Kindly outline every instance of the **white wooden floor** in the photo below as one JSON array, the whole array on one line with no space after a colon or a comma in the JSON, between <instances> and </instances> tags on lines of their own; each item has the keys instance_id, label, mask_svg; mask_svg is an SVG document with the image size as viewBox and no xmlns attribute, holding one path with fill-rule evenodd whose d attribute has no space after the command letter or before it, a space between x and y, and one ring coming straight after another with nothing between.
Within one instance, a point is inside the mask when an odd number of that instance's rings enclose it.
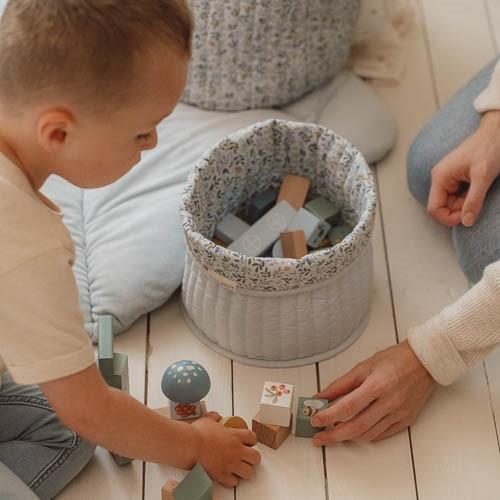
<instances>
[{"instance_id":1,"label":"white wooden floor","mask_svg":"<svg viewBox=\"0 0 500 500\"><path fill-rule=\"evenodd\" d=\"M365 333L352 347L330 361L295 369L272 370L248 367L224 358L207 349L190 334L181 317L177 296L159 310L143 318L116 340L117 349L130 355L131 391L135 397L153 407L162 405L164 400L160 390L160 378L166 366L179 358L194 358L206 366L214 384L207 400L208 406L224 415L235 413L250 421L257 409L261 385L267 379L280 380L295 384L298 394L311 394L348 370L357 362L378 350L405 338L409 327L423 321L462 294L468 285L456 262L448 230L429 219L422 208L412 199L406 188L405 158L411 140L431 114L469 78L494 57L500 48L500 0L415 0L420 21L406 38L409 64L405 79L399 86L375 85L378 91L399 121L400 137L395 151L375 169L381 198L375 237L375 278L373 315ZM500 455L496 424L500 419L500 351L451 387L437 389L413 428L385 441L366 445L345 444L323 450L314 448L308 440L291 438L277 451L258 445L264 459L253 481L243 483L234 491L216 487L215 500L300 500L307 500L500 499ZM92 462L59 498L67 500L159 499L161 486L169 477L182 477L183 473L166 467L138 462L129 467L117 468L105 450L99 450Z\"/></svg>"}]
</instances>

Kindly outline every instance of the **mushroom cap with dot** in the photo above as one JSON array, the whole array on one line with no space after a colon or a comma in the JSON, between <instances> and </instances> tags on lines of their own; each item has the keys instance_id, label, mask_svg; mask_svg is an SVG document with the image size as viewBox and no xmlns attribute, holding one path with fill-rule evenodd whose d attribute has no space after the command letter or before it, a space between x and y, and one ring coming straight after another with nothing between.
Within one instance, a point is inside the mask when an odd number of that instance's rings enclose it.
<instances>
[{"instance_id":1,"label":"mushroom cap with dot","mask_svg":"<svg viewBox=\"0 0 500 500\"><path fill-rule=\"evenodd\" d=\"M161 385L162 391L168 399L176 403L187 404L193 403L202 400L209 392L211 385L210 379L208 374L204 367L195 361L187 360L182 360L174 363L167 368L164 373L162 378Z\"/></svg>"}]
</instances>

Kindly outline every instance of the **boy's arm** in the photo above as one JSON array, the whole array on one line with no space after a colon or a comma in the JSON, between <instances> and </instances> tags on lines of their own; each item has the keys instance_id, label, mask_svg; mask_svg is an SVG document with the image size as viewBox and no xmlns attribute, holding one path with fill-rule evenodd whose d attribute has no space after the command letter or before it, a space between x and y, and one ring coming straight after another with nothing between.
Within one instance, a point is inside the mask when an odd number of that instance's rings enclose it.
<instances>
[{"instance_id":1,"label":"boy's arm","mask_svg":"<svg viewBox=\"0 0 500 500\"><path fill-rule=\"evenodd\" d=\"M257 443L255 435L251 430L229 429L215 422L210 418L203 418L191 424L168 419L148 408L127 394L107 386L95 364L80 372L54 381L43 383L40 387L54 410L65 425L87 440L121 455L142 460L166 464L183 469L189 469L197 462L201 463L213 479L228 487L234 487L238 482L238 478L250 478L253 474L252 467L260 462L260 454L250 447Z\"/></svg>"},{"instance_id":2,"label":"boy's arm","mask_svg":"<svg viewBox=\"0 0 500 500\"><path fill-rule=\"evenodd\" d=\"M154 462L167 464L184 469L191 468L196 462L200 453L200 444L195 428L185 423L166 419L128 395L107 385L95 364L73 375L42 384L41 388L55 412L65 425L89 441L100 445L121 455Z\"/></svg>"}]
</instances>

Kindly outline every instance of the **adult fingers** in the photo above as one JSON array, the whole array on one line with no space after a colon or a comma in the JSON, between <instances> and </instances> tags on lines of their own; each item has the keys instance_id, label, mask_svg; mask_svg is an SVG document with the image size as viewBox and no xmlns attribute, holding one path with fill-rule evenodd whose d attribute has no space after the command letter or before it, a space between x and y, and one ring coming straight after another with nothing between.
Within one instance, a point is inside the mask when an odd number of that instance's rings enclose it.
<instances>
[{"instance_id":1,"label":"adult fingers","mask_svg":"<svg viewBox=\"0 0 500 500\"><path fill-rule=\"evenodd\" d=\"M366 408L375 400L378 396L375 386L366 380L358 387L338 401L334 403L328 408L318 413L312 420L312 426L321 427L328 425L333 425L339 422L350 419Z\"/></svg>"},{"instance_id":2,"label":"adult fingers","mask_svg":"<svg viewBox=\"0 0 500 500\"><path fill-rule=\"evenodd\" d=\"M315 398L333 400L350 392L361 385L366 376L367 369L361 364L358 364L347 373L340 377L314 396Z\"/></svg>"},{"instance_id":3,"label":"adult fingers","mask_svg":"<svg viewBox=\"0 0 500 500\"><path fill-rule=\"evenodd\" d=\"M398 421L389 427L382 433L377 437L373 440L375 441L379 441L392 436L404 430L409 427L409 424L405 421Z\"/></svg>"},{"instance_id":4,"label":"adult fingers","mask_svg":"<svg viewBox=\"0 0 500 500\"><path fill-rule=\"evenodd\" d=\"M473 226L479 216L484 204L484 201L493 181L490 175L487 175L485 169L478 169L471 169L471 179L469 188L466 195L462 210L462 217L461 221L464 226L468 227Z\"/></svg>"},{"instance_id":5,"label":"adult fingers","mask_svg":"<svg viewBox=\"0 0 500 500\"><path fill-rule=\"evenodd\" d=\"M377 400L366 409L351 419L335 426L333 429L316 434L313 441L317 445L323 445L335 442L339 442L355 440L361 436L374 426L390 413L390 406L387 400Z\"/></svg>"},{"instance_id":6,"label":"adult fingers","mask_svg":"<svg viewBox=\"0 0 500 500\"><path fill-rule=\"evenodd\" d=\"M363 434L358 437L355 441L362 442L368 442L376 440L379 436L383 434L386 430L398 421L397 415L393 414L389 414L380 419L376 424Z\"/></svg>"}]
</instances>

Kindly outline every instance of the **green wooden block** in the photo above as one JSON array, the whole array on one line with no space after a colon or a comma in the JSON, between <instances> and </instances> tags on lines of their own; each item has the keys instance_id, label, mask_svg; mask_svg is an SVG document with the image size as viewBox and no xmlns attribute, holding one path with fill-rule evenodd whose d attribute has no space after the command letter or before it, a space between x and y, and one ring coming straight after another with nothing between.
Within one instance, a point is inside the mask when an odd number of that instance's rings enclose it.
<instances>
[{"instance_id":1,"label":"green wooden block","mask_svg":"<svg viewBox=\"0 0 500 500\"><path fill-rule=\"evenodd\" d=\"M113 373L109 380L107 380L108 384L115 388L123 391L129 393L129 383L128 360L128 355L121 353L114 353L114 358Z\"/></svg>"},{"instance_id":2,"label":"green wooden block","mask_svg":"<svg viewBox=\"0 0 500 500\"><path fill-rule=\"evenodd\" d=\"M318 432L324 430L324 428L314 427L311 424L311 420L314 415L328 407L328 400L324 399L317 399L310 397L299 397L298 402L296 418L296 422L295 435L299 437L306 437L311 438Z\"/></svg>"},{"instance_id":3,"label":"green wooden block","mask_svg":"<svg viewBox=\"0 0 500 500\"><path fill-rule=\"evenodd\" d=\"M328 233L328 238L332 244L334 246L339 243L352 232L352 227L345 225L334 226Z\"/></svg>"},{"instance_id":4,"label":"green wooden block","mask_svg":"<svg viewBox=\"0 0 500 500\"><path fill-rule=\"evenodd\" d=\"M177 486L173 492L173 497L177 500L212 500L213 490L213 483L208 475L200 464L196 464L193 469L189 472L181 483Z\"/></svg>"},{"instance_id":5,"label":"green wooden block","mask_svg":"<svg viewBox=\"0 0 500 500\"><path fill-rule=\"evenodd\" d=\"M340 210L334 203L323 197L317 197L306 204L304 208L320 219L327 222L332 226L338 223L340 218L341 212Z\"/></svg>"},{"instance_id":6,"label":"green wooden block","mask_svg":"<svg viewBox=\"0 0 500 500\"><path fill-rule=\"evenodd\" d=\"M114 368L113 349L113 343L112 316L108 315L104 315L98 317L98 365L101 372L106 381L113 377Z\"/></svg>"}]
</instances>

